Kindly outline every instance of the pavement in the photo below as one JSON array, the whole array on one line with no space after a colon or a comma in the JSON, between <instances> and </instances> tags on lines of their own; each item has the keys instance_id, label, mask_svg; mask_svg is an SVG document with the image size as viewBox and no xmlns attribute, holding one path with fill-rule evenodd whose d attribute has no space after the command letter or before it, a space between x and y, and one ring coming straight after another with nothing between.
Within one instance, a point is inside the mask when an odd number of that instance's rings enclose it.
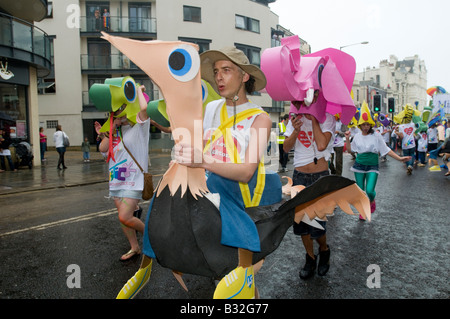
<instances>
[{"instance_id":1,"label":"pavement","mask_svg":"<svg viewBox=\"0 0 450 319\"><path fill-rule=\"evenodd\" d=\"M82 152L77 150L68 150L65 154L65 164L68 169L60 170L56 169L59 156L56 151L48 151L44 154L46 159L41 166L33 166L31 169L26 166L20 166L17 171L13 172L8 170L0 173L0 196L25 192L37 191L38 190L81 186L91 184L108 182L108 166L100 152L92 151L90 154L90 162L84 162ZM170 160L170 152L154 151L149 154L151 163L150 169L154 177L154 182L160 178L165 171Z\"/></svg>"},{"instance_id":2,"label":"pavement","mask_svg":"<svg viewBox=\"0 0 450 319\"><path fill-rule=\"evenodd\" d=\"M41 166L33 166L31 169L26 166L20 166L16 172L13 172L8 170L0 173L0 196L4 195L48 189L71 187L108 182L108 166L100 152L94 151L90 151L90 162L84 162L81 150L69 150L65 154L65 164L68 168L63 170L58 170L57 166L59 155L55 150L48 151L44 154L46 159ZM150 164L149 169L153 176L153 183L156 185L167 169L171 158L170 149L150 149L149 154ZM276 171L278 168L277 154L269 157L270 162L265 168Z\"/></svg>"}]
</instances>

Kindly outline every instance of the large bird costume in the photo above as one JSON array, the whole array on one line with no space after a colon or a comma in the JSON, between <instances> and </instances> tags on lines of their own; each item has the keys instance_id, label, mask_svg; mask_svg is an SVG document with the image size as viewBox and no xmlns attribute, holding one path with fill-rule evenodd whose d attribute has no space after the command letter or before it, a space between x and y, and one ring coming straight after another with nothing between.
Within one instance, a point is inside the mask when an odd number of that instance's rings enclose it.
<instances>
[{"instance_id":1,"label":"large bird costume","mask_svg":"<svg viewBox=\"0 0 450 319\"><path fill-rule=\"evenodd\" d=\"M173 161L157 186L148 211L144 239L144 257L140 268L121 290L117 298L133 298L149 280L152 259L156 259L162 266L172 269L181 283L180 274L187 273L225 280L232 280L233 271L239 263L238 249L221 244L221 215L213 194L209 193L204 169L186 167ZM117 37L102 33L104 38L129 58L151 78L160 89L164 97L167 112L175 143L187 142L202 149L202 104L200 62L197 45L178 41L171 42L157 41L140 41ZM253 264L261 265L265 257L276 249L294 220L298 222L306 217L312 220L316 216L322 218L331 213L338 204L347 214L353 214L350 204L356 208L365 218L370 219L370 211L368 198L354 182L346 178L335 176L328 176L319 180L315 184L300 191L295 187L284 191L293 197L287 200L281 199L281 186L277 195L281 200L275 204L247 208L246 211L255 224L259 235L261 251L253 254ZM254 277L245 277L244 285L254 285Z\"/></svg>"}]
</instances>

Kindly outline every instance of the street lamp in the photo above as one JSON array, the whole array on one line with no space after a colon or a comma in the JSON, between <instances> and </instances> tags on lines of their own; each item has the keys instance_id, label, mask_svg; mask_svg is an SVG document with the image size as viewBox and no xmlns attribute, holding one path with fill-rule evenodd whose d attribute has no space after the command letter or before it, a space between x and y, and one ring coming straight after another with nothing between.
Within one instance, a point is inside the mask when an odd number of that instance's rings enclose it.
<instances>
[{"instance_id":1,"label":"street lamp","mask_svg":"<svg viewBox=\"0 0 450 319\"><path fill-rule=\"evenodd\" d=\"M340 47L340 51L341 50L346 47L357 45L361 45L360 44L364 45L369 43L368 41L365 41L361 42L348 45L342 46Z\"/></svg>"}]
</instances>

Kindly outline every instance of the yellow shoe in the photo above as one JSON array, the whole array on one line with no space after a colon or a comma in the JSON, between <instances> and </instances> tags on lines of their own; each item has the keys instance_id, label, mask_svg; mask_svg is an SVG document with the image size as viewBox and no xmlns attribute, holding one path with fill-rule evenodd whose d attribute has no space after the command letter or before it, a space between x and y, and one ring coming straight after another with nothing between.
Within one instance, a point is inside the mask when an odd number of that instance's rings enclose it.
<instances>
[{"instance_id":1,"label":"yellow shoe","mask_svg":"<svg viewBox=\"0 0 450 319\"><path fill-rule=\"evenodd\" d=\"M441 171L441 170L440 166L436 165L431 167L428 169L431 171Z\"/></svg>"},{"instance_id":2,"label":"yellow shoe","mask_svg":"<svg viewBox=\"0 0 450 319\"><path fill-rule=\"evenodd\" d=\"M115 299L130 299L134 298L147 283L149 280L151 272L152 262L146 267L139 269L132 278L128 280L128 281L123 287Z\"/></svg>"},{"instance_id":3,"label":"yellow shoe","mask_svg":"<svg viewBox=\"0 0 450 319\"><path fill-rule=\"evenodd\" d=\"M232 271L221 280L217 286L214 295L214 299L255 299L254 271L253 266L246 268L238 267Z\"/></svg>"}]
</instances>

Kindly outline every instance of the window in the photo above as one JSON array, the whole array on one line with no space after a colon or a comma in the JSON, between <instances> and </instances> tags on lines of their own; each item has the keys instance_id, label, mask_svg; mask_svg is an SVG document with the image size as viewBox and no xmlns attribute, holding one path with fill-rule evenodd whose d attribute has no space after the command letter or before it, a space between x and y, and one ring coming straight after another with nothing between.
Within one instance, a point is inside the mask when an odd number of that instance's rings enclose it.
<instances>
[{"instance_id":1,"label":"window","mask_svg":"<svg viewBox=\"0 0 450 319\"><path fill-rule=\"evenodd\" d=\"M151 25L151 7L150 3L133 3L129 2L129 30L132 32L149 32L152 30Z\"/></svg>"},{"instance_id":2,"label":"window","mask_svg":"<svg viewBox=\"0 0 450 319\"><path fill-rule=\"evenodd\" d=\"M193 43L198 45L199 47L199 54L203 53L204 51L208 51L210 48L210 44L212 41L210 40L194 38L179 37L178 39L181 41Z\"/></svg>"},{"instance_id":3,"label":"window","mask_svg":"<svg viewBox=\"0 0 450 319\"><path fill-rule=\"evenodd\" d=\"M93 38L95 39L88 39L88 69L111 69L111 45L105 41L99 39Z\"/></svg>"},{"instance_id":4,"label":"window","mask_svg":"<svg viewBox=\"0 0 450 319\"><path fill-rule=\"evenodd\" d=\"M261 48L254 47L246 45L235 43L235 47L240 50L242 50L247 57L248 57L250 64L253 64L258 66L259 68L261 61L260 55L261 51ZM253 92L252 95L260 95L260 93L258 92Z\"/></svg>"},{"instance_id":5,"label":"window","mask_svg":"<svg viewBox=\"0 0 450 319\"><path fill-rule=\"evenodd\" d=\"M201 8L197 7L187 6L183 6L183 17L184 21L196 22L201 23Z\"/></svg>"},{"instance_id":6,"label":"window","mask_svg":"<svg viewBox=\"0 0 450 319\"><path fill-rule=\"evenodd\" d=\"M56 129L56 128L58 124L58 120L47 120L46 123L47 129Z\"/></svg>"},{"instance_id":7,"label":"window","mask_svg":"<svg viewBox=\"0 0 450 319\"><path fill-rule=\"evenodd\" d=\"M109 31L111 18L109 14L109 3L100 1L98 2L87 2L86 7L87 31L91 32L96 31Z\"/></svg>"},{"instance_id":8,"label":"window","mask_svg":"<svg viewBox=\"0 0 450 319\"><path fill-rule=\"evenodd\" d=\"M261 59L260 61L260 55L261 49L259 48L245 45L236 43L235 45L237 49L242 50L248 58L250 63L259 66L260 66Z\"/></svg>"},{"instance_id":9,"label":"window","mask_svg":"<svg viewBox=\"0 0 450 319\"><path fill-rule=\"evenodd\" d=\"M45 18L53 18L53 4L52 2L48 2L47 5L47 13Z\"/></svg>"},{"instance_id":10,"label":"window","mask_svg":"<svg viewBox=\"0 0 450 319\"><path fill-rule=\"evenodd\" d=\"M43 94L52 94L56 93L55 80L54 78L45 78L43 79L38 79L38 94L42 95Z\"/></svg>"},{"instance_id":11,"label":"window","mask_svg":"<svg viewBox=\"0 0 450 319\"><path fill-rule=\"evenodd\" d=\"M251 31L257 33L261 32L260 31L260 24L259 20L254 19L247 17L239 15L235 15L235 28Z\"/></svg>"}]
</instances>

